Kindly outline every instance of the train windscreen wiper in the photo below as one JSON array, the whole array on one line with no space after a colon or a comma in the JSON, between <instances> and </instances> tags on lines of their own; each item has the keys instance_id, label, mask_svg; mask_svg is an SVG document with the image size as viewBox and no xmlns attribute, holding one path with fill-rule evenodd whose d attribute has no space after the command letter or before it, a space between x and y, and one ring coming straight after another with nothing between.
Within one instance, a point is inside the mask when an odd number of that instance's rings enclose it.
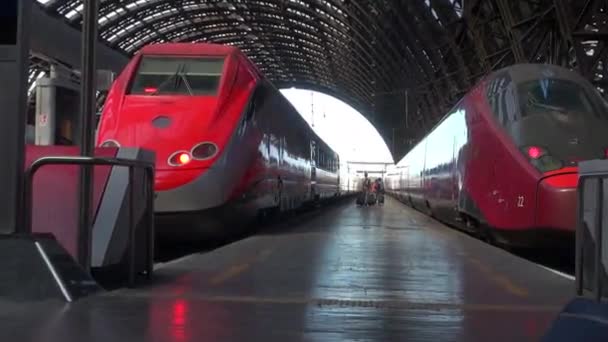
<instances>
[{"instance_id":1,"label":"train windscreen wiper","mask_svg":"<svg viewBox=\"0 0 608 342\"><path fill-rule=\"evenodd\" d=\"M160 91L161 89L167 85L172 81L174 81L173 85L173 89L177 89L177 82L178 82L181 70L184 68L184 64L182 63L183 64L179 64L174 74L173 74L169 77L159 84L155 91L149 94L151 96L157 95Z\"/></svg>"},{"instance_id":2,"label":"train windscreen wiper","mask_svg":"<svg viewBox=\"0 0 608 342\"><path fill-rule=\"evenodd\" d=\"M532 97L529 97L528 104L531 105L535 106L539 108L555 111L560 112L567 112L567 109L562 107L549 105L550 104L546 104L539 102L536 98Z\"/></svg>"},{"instance_id":3,"label":"train windscreen wiper","mask_svg":"<svg viewBox=\"0 0 608 342\"><path fill-rule=\"evenodd\" d=\"M184 84L186 87L190 96L193 96L194 94L194 93L190 84L188 80L187 79L187 74L186 65L184 64L180 77L184 83Z\"/></svg>"}]
</instances>

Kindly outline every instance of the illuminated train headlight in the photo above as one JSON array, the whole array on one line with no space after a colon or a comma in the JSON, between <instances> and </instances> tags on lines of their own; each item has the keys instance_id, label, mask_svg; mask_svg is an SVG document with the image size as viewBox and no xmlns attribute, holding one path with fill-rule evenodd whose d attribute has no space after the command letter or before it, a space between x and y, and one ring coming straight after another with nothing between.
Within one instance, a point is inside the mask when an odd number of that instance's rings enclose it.
<instances>
[{"instance_id":1,"label":"illuminated train headlight","mask_svg":"<svg viewBox=\"0 0 608 342\"><path fill-rule=\"evenodd\" d=\"M213 143L209 142L204 142L194 146L191 151L192 157L196 160L204 160L212 158L217 154L218 150L217 146Z\"/></svg>"},{"instance_id":2,"label":"illuminated train headlight","mask_svg":"<svg viewBox=\"0 0 608 342\"><path fill-rule=\"evenodd\" d=\"M174 153L168 158L168 164L172 166L182 166L188 164L191 160L191 155L186 151L178 151Z\"/></svg>"},{"instance_id":3,"label":"illuminated train headlight","mask_svg":"<svg viewBox=\"0 0 608 342\"><path fill-rule=\"evenodd\" d=\"M119 148L120 146L120 144L115 140L110 139L105 141L99 146L102 147L112 147Z\"/></svg>"}]
</instances>

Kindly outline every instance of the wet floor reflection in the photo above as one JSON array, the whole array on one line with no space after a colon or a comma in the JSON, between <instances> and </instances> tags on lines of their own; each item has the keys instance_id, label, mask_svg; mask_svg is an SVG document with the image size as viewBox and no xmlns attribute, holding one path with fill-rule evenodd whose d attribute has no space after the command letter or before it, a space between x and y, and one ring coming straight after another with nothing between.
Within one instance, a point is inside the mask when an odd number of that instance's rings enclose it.
<instances>
[{"instance_id":1,"label":"wet floor reflection","mask_svg":"<svg viewBox=\"0 0 608 342\"><path fill-rule=\"evenodd\" d=\"M334 306L320 307L310 307L307 317L306 330L330 333L337 340L351 340L365 336L362 331L375 331L375 336L368 335L370 340L390 340L401 339L405 336L413 340L422 340L437 329L452 337L459 335L463 314L458 307L463 301L461 274L462 266L451 257L450 247L447 243L427 234L418 222L404 222L402 214L388 201L386 207L348 208L333 225L331 243L326 244L317 262L317 270L313 283L312 297L337 300ZM424 310L424 304L449 304L454 308L450 310ZM307 335L311 340L325 340L328 335L311 333ZM408 308L413 303L420 304L415 311ZM342 322L333 327L327 322Z\"/></svg>"},{"instance_id":2,"label":"wet floor reflection","mask_svg":"<svg viewBox=\"0 0 608 342\"><path fill-rule=\"evenodd\" d=\"M148 341L156 342L229 341L533 341L538 339L572 292L570 283L554 275L543 274L540 268L441 226L389 199L385 207L357 208L352 204L338 206L321 214L288 222L276 232L260 234L209 253L196 255L160 269L151 284L134 290L122 290L70 304L54 303L38 306L0 306L0 334L14 341L89 341L93 342Z\"/></svg>"}]
</instances>

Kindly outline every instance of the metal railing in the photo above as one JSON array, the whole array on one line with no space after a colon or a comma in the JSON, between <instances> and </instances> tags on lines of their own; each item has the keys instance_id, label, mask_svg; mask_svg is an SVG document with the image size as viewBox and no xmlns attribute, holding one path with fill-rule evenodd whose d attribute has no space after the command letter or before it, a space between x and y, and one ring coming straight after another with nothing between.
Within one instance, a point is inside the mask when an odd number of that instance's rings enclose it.
<instances>
[{"instance_id":1,"label":"metal railing","mask_svg":"<svg viewBox=\"0 0 608 342\"><path fill-rule=\"evenodd\" d=\"M23 222L19 225L20 229L19 233L32 234L33 208L33 184L35 175L40 168L47 165L101 166L117 166L128 167L129 173L129 231L128 254L128 286L134 286L136 273L136 234L137 218L135 214L134 175L134 169L143 169L146 176L145 184L147 184L145 191L146 197L145 221L147 246L146 251L146 277L151 277L153 270L154 246L154 178L155 170L154 163L137 160L132 160L116 158L69 156L42 157L34 162L26 171L25 178L23 204L24 213ZM86 251L89 256L92 248L90 234L82 232L87 229L89 230L93 228L80 226L78 230L78 248ZM82 265L82 259L78 262L88 271L92 265Z\"/></svg>"}]
</instances>

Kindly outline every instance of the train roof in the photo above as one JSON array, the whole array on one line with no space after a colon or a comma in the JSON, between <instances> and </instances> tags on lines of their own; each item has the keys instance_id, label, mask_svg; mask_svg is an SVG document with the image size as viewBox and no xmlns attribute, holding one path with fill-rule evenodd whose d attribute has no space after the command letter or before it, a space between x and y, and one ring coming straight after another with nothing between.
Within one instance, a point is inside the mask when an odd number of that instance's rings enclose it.
<instances>
[{"instance_id":1,"label":"train roof","mask_svg":"<svg viewBox=\"0 0 608 342\"><path fill-rule=\"evenodd\" d=\"M574 81L588 83L582 76L575 72L560 66L548 64L536 64L526 63L524 64L516 64L494 71L486 77L486 81L490 82L495 79L503 77L507 74L512 82L519 83L535 80L549 78L554 78Z\"/></svg>"},{"instance_id":2,"label":"train roof","mask_svg":"<svg viewBox=\"0 0 608 342\"><path fill-rule=\"evenodd\" d=\"M265 77L258 68L239 48L230 45L210 43L156 43L154 44L146 45L135 54L173 55L198 56L228 56L232 55L237 56L241 56L246 63L248 68L258 76L259 78L264 79Z\"/></svg>"},{"instance_id":3,"label":"train roof","mask_svg":"<svg viewBox=\"0 0 608 342\"><path fill-rule=\"evenodd\" d=\"M185 55L200 55L223 56L234 54L241 54L240 50L233 46L219 44L203 43L157 43L144 46L138 53L149 54L170 55L174 54Z\"/></svg>"}]
</instances>

